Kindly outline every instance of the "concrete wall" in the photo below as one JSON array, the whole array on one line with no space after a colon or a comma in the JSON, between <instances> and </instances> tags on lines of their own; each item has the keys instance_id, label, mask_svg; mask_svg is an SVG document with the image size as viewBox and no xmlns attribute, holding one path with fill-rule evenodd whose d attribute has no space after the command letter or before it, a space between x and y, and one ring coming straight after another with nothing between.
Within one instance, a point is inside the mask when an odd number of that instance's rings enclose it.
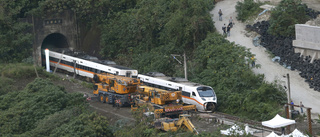
<instances>
[{"instance_id":1,"label":"concrete wall","mask_svg":"<svg viewBox=\"0 0 320 137\"><path fill-rule=\"evenodd\" d=\"M67 39L68 44L70 49L75 49L79 47L78 36L77 24L75 14L71 11L64 11L63 13L55 15L51 15L47 17L38 18L34 18L34 22L35 38L33 46L33 57L36 65L41 66L41 48L43 40L49 35L53 33L59 33L65 36Z\"/></svg>"},{"instance_id":2,"label":"concrete wall","mask_svg":"<svg viewBox=\"0 0 320 137\"><path fill-rule=\"evenodd\" d=\"M312 61L311 59L312 63L314 59L319 59L320 49L320 27L307 25L305 24L296 24L295 27L296 36L296 40L293 40L293 45L295 48L295 52L298 53L302 53L300 54L306 56L310 56L312 57Z\"/></svg>"}]
</instances>

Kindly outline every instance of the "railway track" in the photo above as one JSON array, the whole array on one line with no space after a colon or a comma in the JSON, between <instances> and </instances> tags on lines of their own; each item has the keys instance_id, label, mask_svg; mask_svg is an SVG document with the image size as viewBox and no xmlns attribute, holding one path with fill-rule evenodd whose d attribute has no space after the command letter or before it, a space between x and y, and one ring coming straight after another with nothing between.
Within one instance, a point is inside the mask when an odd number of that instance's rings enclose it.
<instances>
[{"instance_id":1,"label":"railway track","mask_svg":"<svg viewBox=\"0 0 320 137\"><path fill-rule=\"evenodd\" d=\"M262 126L261 122L257 121L250 120L235 116L220 112L209 113L199 112L192 112L196 115L201 115L202 118L207 119L215 120L217 122L221 124L226 124L230 125L237 124L246 124L251 128L255 129L256 130L273 131L279 134L281 133L281 130L279 129L274 129L263 126ZM56 73L60 74L61 75L68 75L72 77L73 75L73 73L68 72L61 70L58 69ZM79 76L73 77L81 81L92 82L85 77ZM97 108L96 106L91 106L94 108L98 110L102 110L101 108ZM116 114L115 112L115 115L119 115L121 114ZM122 115L119 117L123 117ZM128 119L132 120L131 118ZM95 100L94 98L93 100Z\"/></svg>"}]
</instances>

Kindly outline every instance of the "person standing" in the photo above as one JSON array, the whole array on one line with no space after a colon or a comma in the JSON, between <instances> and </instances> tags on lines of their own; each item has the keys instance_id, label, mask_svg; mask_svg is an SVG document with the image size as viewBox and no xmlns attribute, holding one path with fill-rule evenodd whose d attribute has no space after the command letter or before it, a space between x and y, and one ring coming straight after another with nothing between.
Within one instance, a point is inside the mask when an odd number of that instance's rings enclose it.
<instances>
[{"instance_id":1,"label":"person standing","mask_svg":"<svg viewBox=\"0 0 320 137\"><path fill-rule=\"evenodd\" d=\"M252 67L255 67L255 57L253 55L251 58L252 62L251 66L252 64Z\"/></svg>"},{"instance_id":2,"label":"person standing","mask_svg":"<svg viewBox=\"0 0 320 137\"><path fill-rule=\"evenodd\" d=\"M294 104L292 100L291 101L290 105L291 103L291 110L294 110Z\"/></svg>"},{"instance_id":3,"label":"person standing","mask_svg":"<svg viewBox=\"0 0 320 137\"><path fill-rule=\"evenodd\" d=\"M226 34L226 25L224 24L222 28L223 32L224 37Z\"/></svg>"},{"instance_id":4,"label":"person standing","mask_svg":"<svg viewBox=\"0 0 320 137\"><path fill-rule=\"evenodd\" d=\"M232 17L230 17L229 21L229 25L232 29L233 25L233 21Z\"/></svg>"},{"instance_id":5,"label":"person standing","mask_svg":"<svg viewBox=\"0 0 320 137\"><path fill-rule=\"evenodd\" d=\"M219 20L222 21L222 15L223 15L221 10L220 8L218 13L219 15Z\"/></svg>"},{"instance_id":6,"label":"person standing","mask_svg":"<svg viewBox=\"0 0 320 137\"><path fill-rule=\"evenodd\" d=\"M303 106L302 101L300 101L300 105L301 113L303 113L303 109L304 105Z\"/></svg>"},{"instance_id":7,"label":"person standing","mask_svg":"<svg viewBox=\"0 0 320 137\"><path fill-rule=\"evenodd\" d=\"M230 36L230 30L231 28L229 24L227 27L227 36Z\"/></svg>"}]
</instances>

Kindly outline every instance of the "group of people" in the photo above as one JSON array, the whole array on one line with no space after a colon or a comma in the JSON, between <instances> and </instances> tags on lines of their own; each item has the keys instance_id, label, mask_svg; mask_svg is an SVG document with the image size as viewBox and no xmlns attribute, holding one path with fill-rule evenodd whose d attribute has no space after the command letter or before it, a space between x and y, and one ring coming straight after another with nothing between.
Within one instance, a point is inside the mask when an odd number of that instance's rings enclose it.
<instances>
[{"instance_id":1,"label":"group of people","mask_svg":"<svg viewBox=\"0 0 320 137\"><path fill-rule=\"evenodd\" d=\"M304 104L303 106L302 101L300 101L300 109L302 114L303 112ZM294 104L292 100L290 104L291 104L291 109L294 110Z\"/></svg>"},{"instance_id":2,"label":"group of people","mask_svg":"<svg viewBox=\"0 0 320 137\"><path fill-rule=\"evenodd\" d=\"M230 31L234 24L232 17L230 17L229 21L229 25L228 23L227 27L225 23L222 28L224 36L225 35L230 36ZM219 20L222 21L222 15L223 15L221 10L220 8L218 13L219 15Z\"/></svg>"}]
</instances>

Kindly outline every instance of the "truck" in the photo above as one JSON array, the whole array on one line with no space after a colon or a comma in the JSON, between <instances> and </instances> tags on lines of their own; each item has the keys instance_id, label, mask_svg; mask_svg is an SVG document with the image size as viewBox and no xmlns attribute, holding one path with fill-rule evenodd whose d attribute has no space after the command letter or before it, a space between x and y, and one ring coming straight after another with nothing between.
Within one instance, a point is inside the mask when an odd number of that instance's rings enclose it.
<instances>
[{"instance_id":1,"label":"truck","mask_svg":"<svg viewBox=\"0 0 320 137\"><path fill-rule=\"evenodd\" d=\"M133 94L135 94L137 90L137 85L141 84L139 79L110 74L106 73L103 73L99 74L94 74L93 81L95 81L93 94L99 97L99 101L103 103L106 103L113 104L120 107L125 106L130 106L133 102Z\"/></svg>"},{"instance_id":2,"label":"truck","mask_svg":"<svg viewBox=\"0 0 320 137\"><path fill-rule=\"evenodd\" d=\"M133 110L142 105L148 103L150 103L153 107L152 109L155 116L155 118L168 117L178 117L179 115L184 113L188 111L196 111L196 106L194 105L187 105L183 104L181 99L182 97L181 91L171 91L152 87L143 85L139 85L138 88L138 94L135 99L135 106L131 106Z\"/></svg>"}]
</instances>

